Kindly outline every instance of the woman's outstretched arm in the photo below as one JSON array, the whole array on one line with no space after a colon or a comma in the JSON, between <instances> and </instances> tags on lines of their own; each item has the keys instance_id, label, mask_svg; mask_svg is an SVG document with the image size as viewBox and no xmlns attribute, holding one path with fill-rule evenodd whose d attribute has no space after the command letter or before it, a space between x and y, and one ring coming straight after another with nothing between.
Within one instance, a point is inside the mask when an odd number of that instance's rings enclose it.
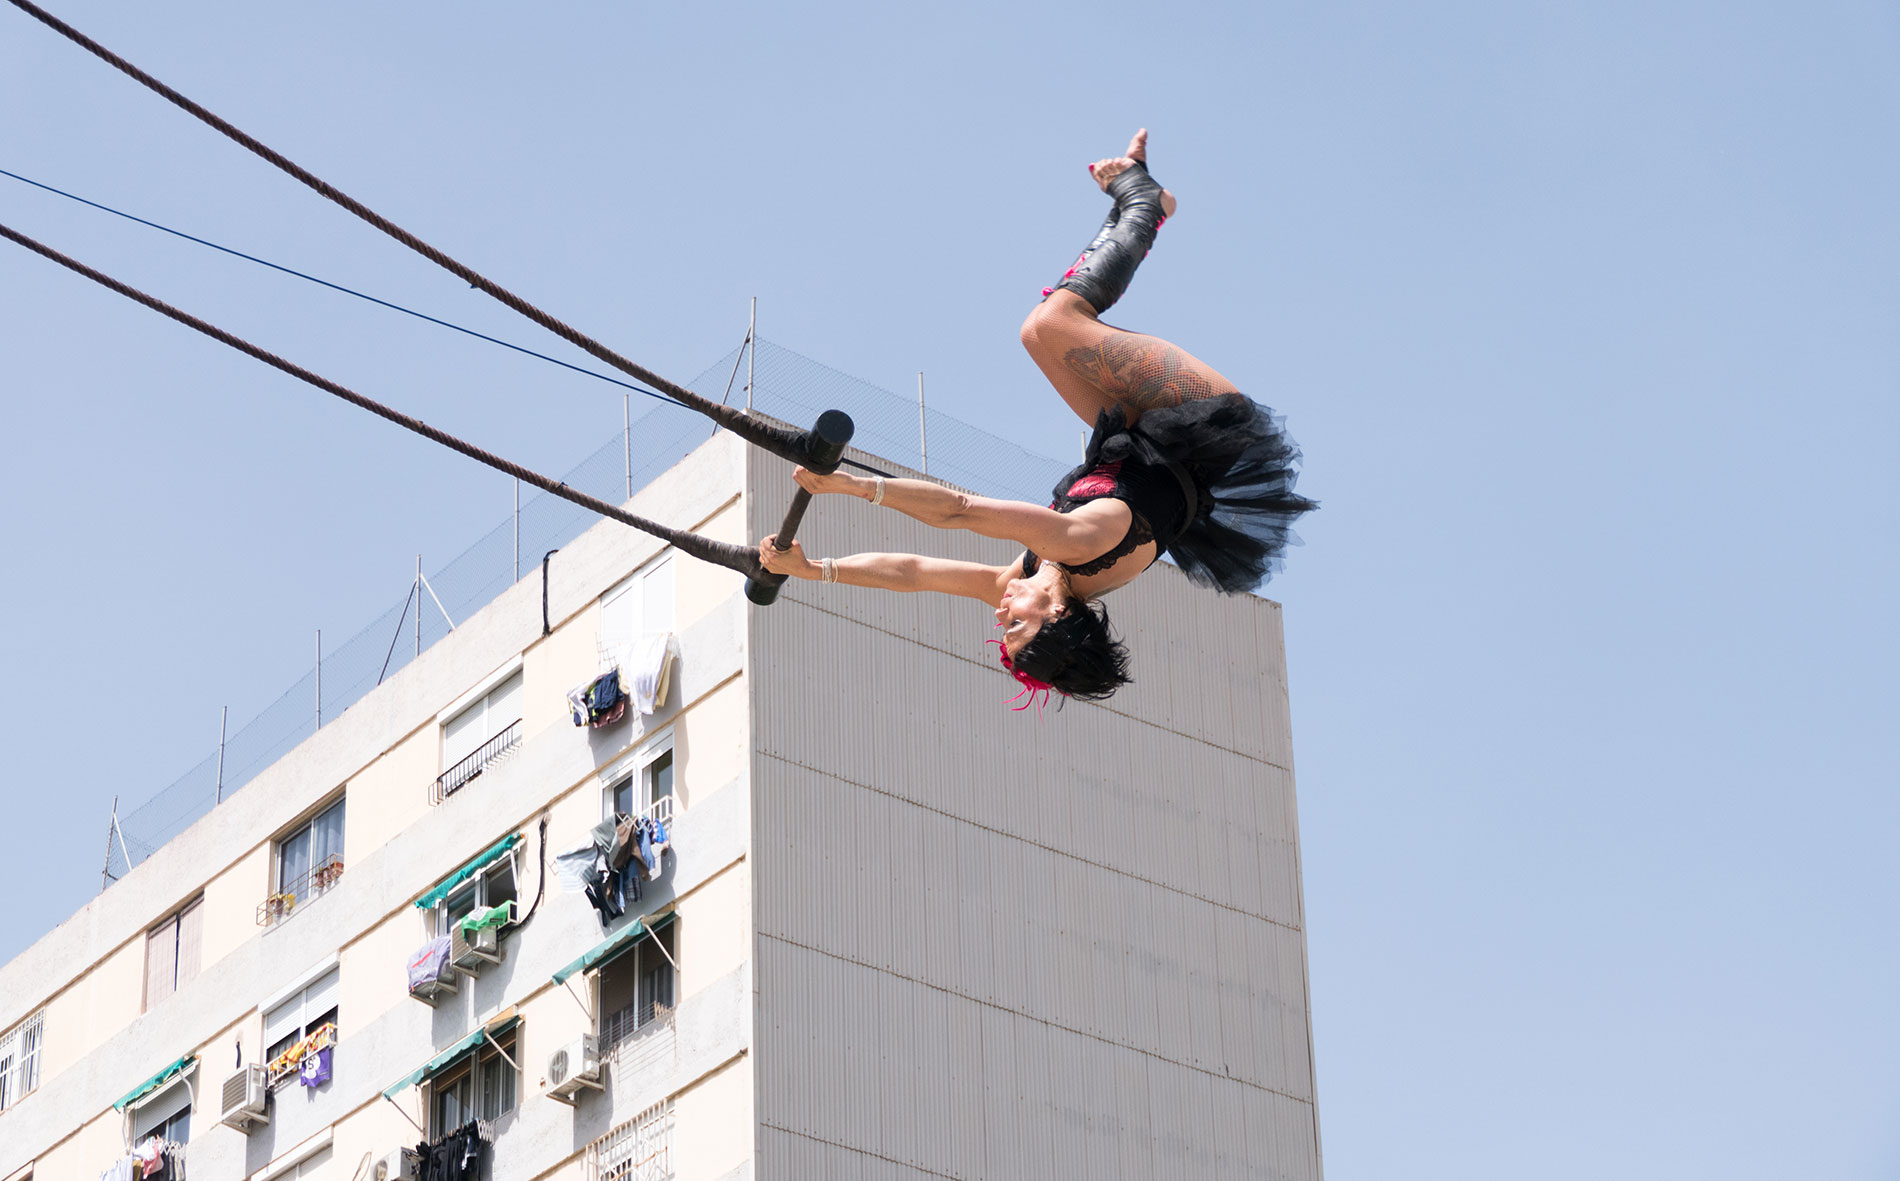
<instances>
[{"instance_id":1,"label":"woman's outstretched arm","mask_svg":"<svg viewBox=\"0 0 1900 1181\"><path fill-rule=\"evenodd\" d=\"M1016 576L1016 567L989 566L978 563L902 553L862 553L828 560L835 575L834 581L849 585L904 592L934 591L996 604L1010 578ZM796 539L789 550L777 550L772 536L760 543L761 562L772 572L806 580L825 580L825 562L809 560Z\"/></svg>"},{"instance_id":2,"label":"woman's outstretched arm","mask_svg":"<svg viewBox=\"0 0 1900 1181\"><path fill-rule=\"evenodd\" d=\"M973 532L986 537L1016 541L1045 558L1059 562L1084 562L1113 547L1127 531L1131 521L1130 510L1118 500L1095 501L1067 514L1042 505L965 494L929 481L906 479L883 479L881 504L933 527ZM794 479L810 492L853 495L869 501L876 497L879 479L841 473L819 476L801 467L795 470Z\"/></svg>"}]
</instances>

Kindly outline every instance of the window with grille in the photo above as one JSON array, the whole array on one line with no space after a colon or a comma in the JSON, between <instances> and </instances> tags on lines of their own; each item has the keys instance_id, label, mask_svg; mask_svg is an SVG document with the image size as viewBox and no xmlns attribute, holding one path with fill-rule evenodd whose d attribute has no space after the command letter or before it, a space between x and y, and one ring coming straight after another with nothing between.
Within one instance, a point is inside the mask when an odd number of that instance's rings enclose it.
<instances>
[{"instance_id":1,"label":"window with grille","mask_svg":"<svg viewBox=\"0 0 1900 1181\"><path fill-rule=\"evenodd\" d=\"M167 998L180 987L199 973L203 923L203 901L201 897L194 900L150 931L147 937L144 1007L147 1011Z\"/></svg>"},{"instance_id":2,"label":"window with grille","mask_svg":"<svg viewBox=\"0 0 1900 1181\"><path fill-rule=\"evenodd\" d=\"M460 1063L438 1075L432 1084L430 1105L432 1137L443 1137L474 1120L493 1120L514 1109L518 1082L517 1073L508 1060L517 1056L517 1037L513 1031L497 1039L500 1047L486 1039Z\"/></svg>"},{"instance_id":3,"label":"window with grille","mask_svg":"<svg viewBox=\"0 0 1900 1181\"><path fill-rule=\"evenodd\" d=\"M587 1171L590 1181L670 1181L673 1177L670 1155L673 1133L674 1115L671 1101L655 1105L631 1120L612 1129L589 1146Z\"/></svg>"},{"instance_id":4,"label":"window with grille","mask_svg":"<svg viewBox=\"0 0 1900 1181\"><path fill-rule=\"evenodd\" d=\"M44 1037L44 1009L34 1013L0 1038L0 1111L3 1111L37 1088L39 1080L41 1055Z\"/></svg>"}]
</instances>

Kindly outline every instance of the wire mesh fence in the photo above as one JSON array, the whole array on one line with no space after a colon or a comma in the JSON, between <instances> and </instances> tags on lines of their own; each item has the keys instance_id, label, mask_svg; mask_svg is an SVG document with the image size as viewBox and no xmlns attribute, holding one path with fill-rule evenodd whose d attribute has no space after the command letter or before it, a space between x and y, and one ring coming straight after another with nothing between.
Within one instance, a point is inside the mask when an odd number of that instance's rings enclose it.
<instances>
[{"instance_id":1,"label":"wire mesh fence","mask_svg":"<svg viewBox=\"0 0 1900 1181\"><path fill-rule=\"evenodd\" d=\"M321 652L320 662L201 761L134 810L113 819L102 887L119 878L234 793L444 636L539 564L544 553L569 543L598 520L591 512L558 497L536 491L512 514L440 569L424 572L427 587L418 587L344 642ZM931 476L985 494L1044 502L1054 481L1067 466L936 411L926 411L921 425L916 397L905 398L764 340L754 350L754 409L801 426L826 409L844 409L856 422L855 446L903 465L925 468ZM712 428L702 416L656 403L623 434L617 434L563 476L568 486L618 504L664 472L709 437ZM731 351L687 386L715 400L726 394L744 347ZM732 401L744 398L733 386Z\"/></svg>"}]
</instances>

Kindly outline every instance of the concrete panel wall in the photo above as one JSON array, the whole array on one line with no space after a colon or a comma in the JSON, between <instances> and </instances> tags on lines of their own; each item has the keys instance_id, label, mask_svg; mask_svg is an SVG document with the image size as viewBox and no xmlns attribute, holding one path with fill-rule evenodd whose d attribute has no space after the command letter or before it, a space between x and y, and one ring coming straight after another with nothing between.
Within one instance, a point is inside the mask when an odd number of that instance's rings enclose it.
<instances>
[{"instance_id":1,"label":"concrete panel wall","mask_svg":"<svg viewBox=\"0 0 1900 1181\"><path fill-rule=\"evenodd\" d=\"M757 909L759 1177L1319 1176L1288 709L1278 605L1252 597L1221 599L1161 566L1109 598L1111 618L1134 650L1136 683L1108 703L1012 715L1001 705L1016 689L995 662L988 608L975 602L791 582L775 608L752 611L748 665L753 707L754 878ZM813 557L889 549L1007 563L1012 546L930 529L856 499L820 498L803 535ZM774 528L784 465L755 455L749 495L755 536Z\"/></svg>"}]
</instances>

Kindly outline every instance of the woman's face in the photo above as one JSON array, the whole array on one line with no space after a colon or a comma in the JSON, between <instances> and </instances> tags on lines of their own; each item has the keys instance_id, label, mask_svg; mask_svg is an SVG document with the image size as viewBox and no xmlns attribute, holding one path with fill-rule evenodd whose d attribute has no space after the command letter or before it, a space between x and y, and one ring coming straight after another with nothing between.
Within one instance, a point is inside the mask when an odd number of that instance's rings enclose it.
<instances>
[{"instance_id":1,"label":"woman's face","mask_svg":"<svg viewBox=\"0 0 1900 1181\"><path fill-rule=\"evenodd\" d=\"M1061 584L1061 571L1052 563L1044 563L1033 577L1013 579L1007 583L999 605L994 613L999 625L1005 629L1004 640L1005 649L1012 657L1038 633L1044 622L1061 615L1064 601Z\"/></svg>"}]
</instances>

